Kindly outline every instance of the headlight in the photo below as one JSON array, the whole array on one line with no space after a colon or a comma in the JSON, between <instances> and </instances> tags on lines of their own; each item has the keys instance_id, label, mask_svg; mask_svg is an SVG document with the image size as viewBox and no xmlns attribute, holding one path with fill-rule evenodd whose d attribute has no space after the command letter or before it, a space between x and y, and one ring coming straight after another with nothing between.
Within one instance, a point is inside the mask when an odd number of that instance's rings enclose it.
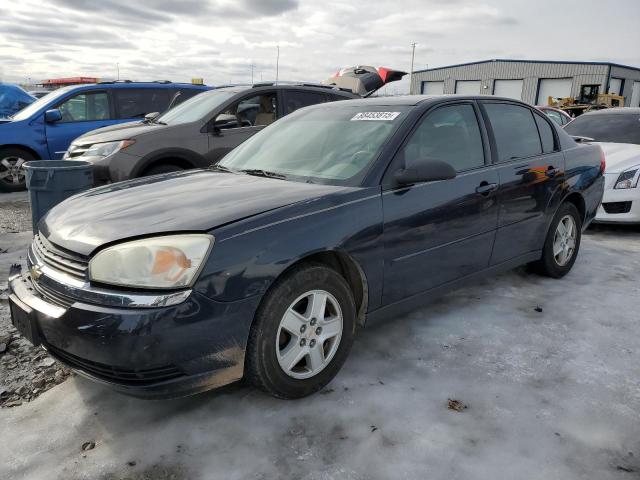
<instances>
[{"instance_id":1,"label":"headlight","mask_svg":"<svg viewBox=\"0 0 640 480\"><path fill-rule=\"evenodd\" d=\"M203 234L185 234L157 237L127 242L107 248L99 252L89 263L89 276L92 281L108 284L128 287L169 289L186 287L192 284L208 254L214 242L214 236Z\"/></svg>"},{"instance_id":2,"label":"headlight","mask_svg":"<svg viewBox=\"0 0 640 480\"><path fill-rule=\"evenodd\" d=\"M67 151L64 156L65 159L70 158L75 158L85 156L89 156L106 157L115 153L118 151L125 149L135 143L135 140L122 140L120 141L97 143L84 147L81 145L72 144ZM76 156L72 154L76 152Z\"/></svg>"},{"instance_id":3,"label":"headlight","mask_svg":"<svg viewBox=\"0 0 640 480\"><path fill-rule=\"evenodd\" d=\"M613 189L626 189L635 188L638 183L638 178L636 174L638 173L638 168L634 166L634 169L625 171L620 174Z\"/></svg>"}]
</instances>

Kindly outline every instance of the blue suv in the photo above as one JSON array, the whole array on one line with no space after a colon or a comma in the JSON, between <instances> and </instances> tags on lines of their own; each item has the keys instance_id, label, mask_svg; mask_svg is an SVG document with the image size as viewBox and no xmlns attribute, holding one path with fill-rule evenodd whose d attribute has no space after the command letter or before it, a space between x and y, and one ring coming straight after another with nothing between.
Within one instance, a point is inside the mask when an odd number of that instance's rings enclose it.
<instances>
[{"instance_id":1,"label":"blue suv","mask_svg":"<svg viewBox=\"0 0 640 480\"><path fill-rule=\"evenodd\" d=\"M22 164L27 161L37 159L61 159L72 140L85 133L102 127L144 118L149 113L160 112L212 87L163 81L139 83L125 82L107 82L61 88L38 100L9 118L0 120L0 191L17 191L25 188L25 178Z\"/></svg>"}]
</instances>

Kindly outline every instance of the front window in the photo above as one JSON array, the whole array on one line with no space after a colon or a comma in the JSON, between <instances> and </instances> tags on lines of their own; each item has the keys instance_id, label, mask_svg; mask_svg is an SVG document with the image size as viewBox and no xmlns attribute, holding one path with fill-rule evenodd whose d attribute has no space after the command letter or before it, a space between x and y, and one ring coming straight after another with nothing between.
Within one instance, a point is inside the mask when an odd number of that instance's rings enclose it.
<instances>
[{"instance_id":1,"label":"front window","mask_svg":"<svg viewBox=\"0 0 640 480\"><path fill-rule=\"evenodd\" d=\"M276 93L272 92L254 96L247 98L241 100L232 105L218 115L215 120L215 126L222 129L237 128L257 126L265 126L273 123L276 119L277 105L276 98Z\"/></svg>"},{"instance_id":2,"label":"front window","mask_svg":"<svg viewBox=\"0 0 640 480\"><path fill-rule=\"evenodd\" d=\"M381 106L369 105L347 106L332 104L331 106L301 110L279 120L274 126L264 129L223 158L217 165L235 171L262 172L292 180L337 185L358 185L376 158L383 144L391 137L405 117L410 107L404 106Z\"/></svg>"},{"instance_id":3,"label":"front window","mask_svg":"<svg viewBox=\"0 0 640 480\"><path fill-rule=\"evenodd\" d=\"M171 125L175 125L189 123L197 121L208 115L211 111L225 102L238 93L237 91L221 90L213 90L195 96L177 105L155 119L156 122Z\"/></svg>"},{"instance_id":4,"label":"front window","mask_svg":"<svg viewBox=\"0 0 640 480\"><path fill-rule=\"evenodd\" d=\"M636 114L616 113L599 113L590 115L583 115L575 119L565 127L565 131L571 135L577 136L588 137L600 142L627 143L636 144L640 144L640 115Z\"/></svg>"},{"instance_id":5,"label":"front window","mask_svg":"<svg viewBox=\"0 0 640 480\"><path fill-rule=\"evenodd\" d=\"M63 103L58 107L62 116L61 122L72 122L87 121L106 120L110 118L109 103L107 92L90 92L76 95Z\"/></svg>"}]
</instances>

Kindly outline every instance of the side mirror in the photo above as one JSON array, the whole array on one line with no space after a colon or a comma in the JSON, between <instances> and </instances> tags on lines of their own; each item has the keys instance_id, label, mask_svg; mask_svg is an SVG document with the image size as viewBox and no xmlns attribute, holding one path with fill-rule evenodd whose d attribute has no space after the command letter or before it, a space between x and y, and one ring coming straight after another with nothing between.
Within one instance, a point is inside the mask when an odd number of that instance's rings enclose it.
<instances>
[{"instance_id":1,"label":"side mirror","mask_svg":"<svg viewBox=\"0 0 640 480\"><path fill-rule=\"evenodd\" d=\"M448 163L438 160L425 160L417 162L408 168L398 170L394 175L395 180L398 185L409 185L424 182L446 180L455 178L457 174L454 168Z\"/></svg>"},{"instance_id":2,"label":"side mirror","mask_svg":"<svg viewBox=\"0 0 640 480\"><path fill-rule=\"evenodd\" d=\"M62 120L62 114L60 110L58 109L50 109L52 110L47 110L45 113L45 122L50 123L54 123L59 121Z\"/></svg>"},{"instance_id":3,"label":"side mirror","mask_svg":"<svg viewBox=\"0 0 640 480\"><path fill-rule=\"evenodd\" d=\"M144 116L144 120L148 122L158 117L159 113L160 112L151 112L153 113L148 113Z\"/></svg>"}]
</instances>

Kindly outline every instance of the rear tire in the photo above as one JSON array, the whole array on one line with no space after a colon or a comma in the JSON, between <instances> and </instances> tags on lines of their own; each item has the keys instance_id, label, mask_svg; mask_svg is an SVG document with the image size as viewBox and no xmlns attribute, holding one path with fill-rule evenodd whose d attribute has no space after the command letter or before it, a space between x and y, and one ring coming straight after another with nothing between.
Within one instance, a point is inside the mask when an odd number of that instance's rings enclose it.
<instances>
[{"instance_id":1,"label":"rear tire","mask_svg":"<svg viewBox=\"0 0 640 480\"><path fill-rule=\"evenodd\" d=\"M355 336L356 310L352 293L345 279L334 270L318 264L306 264L296 267L276 282L265 296L258 310L249 337L246 359L246 378L255 386L275 397L286 399L300 398L317 392L330 382L338 372L347 358Z\"/></svg>"},{"instance_id":2,"label":"rear tire","mask_svg":"<svg viewBox=\"0 0 640 480\"><path fill-rule=\"evenodd\" d=\"M25 172L21 165L28 161L35 160L35 157L27 151L19 148L4 148L0 150L0 192L14 192L21 191L26 189L26 183Z\"/></svg>"},{"instance_id":3,"label":"rear tire","mask_svg":"<svg viewBox=\"0 0 640 480\"><path fill-rule=\"evenodd\" d=\"M167 173L181 171L185 169L175 164L162 164L160 165L153 166L144 171L143 176L149 176Z\"/></svg>"},{"instance_id":4,"label":"rear tire","mask_svg":"<svg viewBox=\"0 0 640 480\"><path fill-rule=\"evenodd\" d=\"M577 257L580 245L582 229L582 222L580 214L574 204L566 202L562 204L558 209L551 223L544 245L541 259L530 264L532 270L539 274L555 278L560 278L566 275L571 269Z\"/></svg>"}]
</instances>

